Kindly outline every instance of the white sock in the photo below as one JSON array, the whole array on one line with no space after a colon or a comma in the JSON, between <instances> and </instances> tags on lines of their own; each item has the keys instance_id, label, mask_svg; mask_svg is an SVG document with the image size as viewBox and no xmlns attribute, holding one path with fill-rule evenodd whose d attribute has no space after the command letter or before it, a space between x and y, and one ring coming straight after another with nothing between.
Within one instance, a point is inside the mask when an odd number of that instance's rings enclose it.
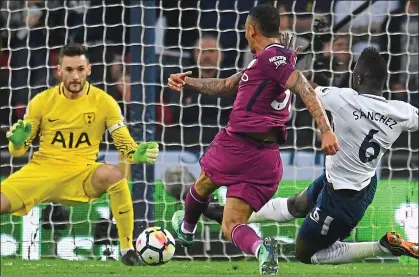
<instances>
[{"instance_id":1,"label":"white sock","mask_svg":"<svg viewBox=\"0 0 419 277\"><path fill-rule=\"evenodd\" d=\"M120 249L121 256L123 256L130 250L134 250L134 248L127 248L125 249Z\"/></svg>"},{"instance_id":2,"label":"white sock","mask_svg":"<svg viewBox=\"0 0 419 277\"><path fill-rule=\"evenodd\" d=\"M248 223L251 223L271 220L278 222L286 222L295 219L289 212L287 202L287 198L276 198L272 199L266 204L256 213L254 213L249 217Z\"/></svg>"},{"instance_id":3,"label":"white sock","mask_svg":"<svg viewBox=\"0 0 419 277\"><path fill-rule=\"evenodd\" d=\"M311 257L311 264L341 264L354 262L363 260L363 259L371 257L384 256L391 255L390 251L379 244L379 242L371 242L351 243L347 243L338 241L332 245L328 248L319 251Z\"/></svg>"},{"instance_id":4,"label":"white sock","mask_svg":"<svg viewBox=\"0 0 419 277\"><path fill-rule=\"evenodd\" d=\"M182 222L181 227L181 232L185 234L194 234L196 232L197 226L195 226L193 231L192 232L187 230L184 226L184 222Z\"/></svg>"}]
</instances>

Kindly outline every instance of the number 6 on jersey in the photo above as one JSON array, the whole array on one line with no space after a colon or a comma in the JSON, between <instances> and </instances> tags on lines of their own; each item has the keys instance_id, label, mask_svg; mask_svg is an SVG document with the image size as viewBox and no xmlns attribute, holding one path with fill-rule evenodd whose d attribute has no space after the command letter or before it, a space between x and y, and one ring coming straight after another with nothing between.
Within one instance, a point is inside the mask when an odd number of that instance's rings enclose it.
<instances>
[{"instance_id":1,"label":"number 6 on jersey","mask_svg":"<svg viewBox=\"0 0 419 277\"><path fill-rule=\"evenodd\" d=\"M359 156L360 160L364 163L370 162L378 157L380 152L380 146L377 142L373 141L373 136L379 132L378 130L372 129L371 129L368 134L364 139L360 147L359 152ZM371 147L373 149L373 153L369 153L368 151Z\"/></svg>"}]
</instances>

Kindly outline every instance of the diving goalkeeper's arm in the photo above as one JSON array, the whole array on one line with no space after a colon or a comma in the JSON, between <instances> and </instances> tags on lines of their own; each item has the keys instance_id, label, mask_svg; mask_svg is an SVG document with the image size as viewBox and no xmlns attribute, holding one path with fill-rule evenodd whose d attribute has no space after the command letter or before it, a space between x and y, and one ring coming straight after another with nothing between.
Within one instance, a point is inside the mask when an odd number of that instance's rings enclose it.
<instances>
[{"instance_id":1,"label":"diving goalkeeper's arm","mask_svg":"<svg viewBox=\"0 0 419 277\"><path fill-rule=\"evenodd\" d=\"M117 103L110 95L106 102L108 107L107 110L106 125L110 134L111 134L114 144L125 160L129 161L129 162L154 164L157 159L159 151L159 145L155 142L144 142L137 144L132 137L128 129L124 124L120 109Z\"/></svg>"},{"instance_id":2,"label":"diving goalkeeper's arm","mask_svg":"<svg viewBox=\"0 0 419 277\"><path fill-rule=\"evenodd\" d=\"M40 105L42 101L40 101L38 95L29 102L29 103L25 113L24 120L20 120L12 126L6 134L7 139L10 141L8 146L10 154L14 157L19 157L24 155L31 144L33 140L36 136L41 122L41 116Z\"/></svg>"}]
</instances>

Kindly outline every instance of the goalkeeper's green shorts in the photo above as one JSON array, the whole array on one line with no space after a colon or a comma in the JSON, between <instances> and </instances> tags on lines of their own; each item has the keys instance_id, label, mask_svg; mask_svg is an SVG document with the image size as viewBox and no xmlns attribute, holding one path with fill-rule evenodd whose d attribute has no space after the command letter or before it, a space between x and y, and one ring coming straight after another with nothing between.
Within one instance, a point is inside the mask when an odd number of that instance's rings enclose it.
<instances>
[{"instance_id":1,"label":"goalkeeper's green shorts","mask_svg":"<svg viewBox=\"0 0 419 277\"><path fill-rule=\"evenodd\" d=\"M31 209L38 204L47 202L58 203L66 205L75 205L92 201L96 198L90 198L86 195L86 191L93 191L92 182L92 177L95 170L102 163L94 163L90 165L85 164L77 165L56 165L46 161L38 161L32 160L18 171L11 175L1 183L1 193L5 194L11 203L11 208L10 213L14 215L21 216L28 214Z\"/></svg>"}]
</instances>

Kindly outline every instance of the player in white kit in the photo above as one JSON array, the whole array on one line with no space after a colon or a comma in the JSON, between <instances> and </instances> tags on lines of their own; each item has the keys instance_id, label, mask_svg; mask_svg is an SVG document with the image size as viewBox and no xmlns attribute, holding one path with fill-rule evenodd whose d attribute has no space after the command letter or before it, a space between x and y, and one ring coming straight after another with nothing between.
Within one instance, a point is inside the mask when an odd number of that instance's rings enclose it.
<instances>
[{"instance_id":1,"label":"player in white kit","mask_svg":"<svg viewBox=\"0 0 419 277\"><path fill-rule=\"evenodd\" d=\"M386 100L382 95L383 89L387 75L386 62L374 48L366 48L362 53L355 67L353 75L353 88L322 87L312 84L325 109L331 112L340 148L336 155L326 157L326 172L317 179L302 193L288 198L278 198L270 200L261 210L250 217L249 222L272 220L279 222L284 222L297 218L305 218L296 240L296 258L303 263L324 264L339 264L352 262L369 257L392 255L398 256L405 255L418 259L418 244L406 241L393 232L387 232L379 242L348 243L342 242L358 224L374 197L377 183L376 170L383 155L392 145L403 131L418 131L418 109L407 103L393 100ZM216 206L210 206L204 216L218 221L222 214Z\"/></svg>"}]
</instances>

